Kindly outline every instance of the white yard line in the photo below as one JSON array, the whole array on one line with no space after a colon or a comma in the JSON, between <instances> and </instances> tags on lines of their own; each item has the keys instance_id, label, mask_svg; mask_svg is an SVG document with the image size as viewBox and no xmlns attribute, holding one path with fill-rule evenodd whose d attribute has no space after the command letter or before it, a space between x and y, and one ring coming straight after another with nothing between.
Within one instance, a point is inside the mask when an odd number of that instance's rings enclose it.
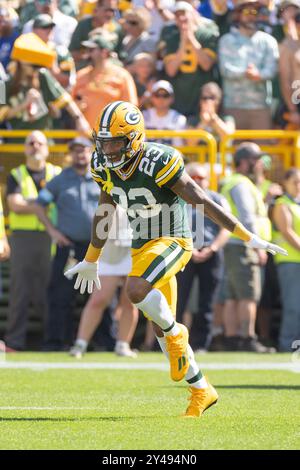
<instances>
[{"instance_id":1,"label":"white yard line","mask_svg":"<svg viewBox=\"0 0 300 470\"><path fill-rule=\"evenodd\" d=\"M51 362L5 361L7 362L0 362L0 369L20 369L43 370L56 370L60 369L67 370L136 370L153 370L168 371L170 366L166 363L154 362L145 363L139 362L114 362L112 363L106 362ZM204 363L200 364L202 369L207 370L279 370L295 372L300 372L300 363L295 363L291 362L277 363L262 362L250 363Z\"/></svg>"},{"instance_id":2,"label":"white yard line","mask_svg":"<svg viewBox=\"0 0 300 470\"><path fill-rule=\"evenodd\" d=\"M3 410L3 411L8 410L35 410L39 411L40 410L51 410L49 411L58 410L71 410L75 411L80 410L92 410L99 409L96 407L61 407L51 406L53 407L45 406L46 407L40 406L41 407L33 406L32 407L26 406L0 406L0 411Z\"/></svg>"}]
</instances>

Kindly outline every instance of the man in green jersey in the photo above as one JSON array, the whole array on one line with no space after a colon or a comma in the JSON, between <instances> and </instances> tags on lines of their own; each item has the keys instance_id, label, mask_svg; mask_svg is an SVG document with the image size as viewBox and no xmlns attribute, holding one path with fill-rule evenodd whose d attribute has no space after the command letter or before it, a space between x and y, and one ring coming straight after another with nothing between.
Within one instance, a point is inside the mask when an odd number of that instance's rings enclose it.
<instances>
[{"instance_id":1,"label":"man in green jersey","mask_svg":"<svg viewBox=\"0 0 300 470\"><path fill-rule=\"evenodd\" d=\"M218 401L218 393L201 373L195 361L193 352L188 343L188 331L185 326L175 322L177 289L175 274L185 267L192 254L192 240L186 217L186 202L195 205L202 205L205 215L237 235L253 247L266 249L274 253L286 253L282 249L263 240L249 232L233 215L225 213L222 207L211 201L205 193L185 172L181 154L172 147L149 142L145 143L145 133L143 117L139 109L130 103L119 101L110 104L103 109L99 119L99 127L94 134L96 149L92 157L91 167L93 177L102 189L98 208L94 217L91 242L84 260L64 274L71 276L77 274L76 286L82 294L86 289L92 293L94 283L100 289L100 284L97 273L97 262L107 237L116 204L120 204L127 212L133 233L132 250L132 270L128 277L127 286L127 293L130 299L152 322L159 344L169 360L171 377L175 382L184 379L190 384L191 400L185 413L185 417L199 417L204 411Z\"/></svg>"}]
</instances>

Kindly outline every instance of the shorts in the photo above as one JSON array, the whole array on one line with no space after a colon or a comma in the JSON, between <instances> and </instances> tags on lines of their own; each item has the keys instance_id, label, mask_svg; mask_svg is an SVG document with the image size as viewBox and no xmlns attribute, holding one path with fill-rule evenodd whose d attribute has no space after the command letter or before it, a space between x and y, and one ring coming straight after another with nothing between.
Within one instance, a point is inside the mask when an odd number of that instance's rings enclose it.
<instances>
[{"instance_id":1,"label":"shorts","mask_svg":"<svg viewBox=\"0 0 300 470\"><path fill-rule=\"evenodd\" d=\"M132 268L131 249L126 247L121 247L123 248L118 248L120 256L118 259L118 261L113 263L106 260L106 258L102 259L100 256L99 262L98 273L100 276L127 276L130 272Z\"/></svg>"},{"instance_id":2,"label":"shorts","mask_svg":"<svg viewBox=\"0 0 300 470\"><path fill-rule=\"evenodd\" d=\"M139 249L132 249L132 269L128 277L139 277L143 278L150 283L153 287L158 289L164 294L171 309L174 315L176 314L177 294L177 284L175 275L184 268L190 259L192 254L192 240L179 238L164 237L149 241Z\"/></svg>"},{"instance_id":3,"label":"shorts","mask_svg":"<svg viewBox=\"0 0 300 470\"><path fill-rule=\"evenodd\" d=\"M261 295L261 269L259 265L258 255L254 249L244 246L236 244L227 244L224 249L224 256L226 271L225 300L252 300L256 302L259 302Z\"/></svg>"}]
</instances>

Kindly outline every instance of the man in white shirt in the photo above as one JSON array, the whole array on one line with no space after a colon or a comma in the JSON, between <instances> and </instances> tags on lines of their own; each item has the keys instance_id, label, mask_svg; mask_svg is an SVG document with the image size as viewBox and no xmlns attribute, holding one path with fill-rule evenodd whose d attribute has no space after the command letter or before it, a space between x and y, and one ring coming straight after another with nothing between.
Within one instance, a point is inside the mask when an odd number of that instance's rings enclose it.
<instances>
[{"instance_id":1,"label":"man in white shirt","mask_svg":"<svg viewBox=\"0 0 300 470\"><path fill-rule=\"evenodd\" d=\"M186 117L175 110L171 108L171 106L174 100L174 90L170 82L163 80L159 80L152 86L151 93L151 99L152 107L144 111L143 112L146 129L159 129L182 130L186 128ZM182 139L178 138L155 139L158 142L167 145L179 146L183 145Z\"/></svg>"},{"instance_id":2,"label":"man in white shirt","mask_svg":"<svg viewBox=\"0 0 300 470\"><path fill-rule=\"evenodd\" d=\"M52 18L55 25L53 29L53 33L52 40L56 45L63 45L66 47L68 47L73 33L77 25L77 20L73 18L62 13L58 8L57 4L57 0L35 0L34 3L38 14L49 14ZM27 33L32 32L34 19L33 19L24 24L23 33Z\"/></svg>"}]
</instances>

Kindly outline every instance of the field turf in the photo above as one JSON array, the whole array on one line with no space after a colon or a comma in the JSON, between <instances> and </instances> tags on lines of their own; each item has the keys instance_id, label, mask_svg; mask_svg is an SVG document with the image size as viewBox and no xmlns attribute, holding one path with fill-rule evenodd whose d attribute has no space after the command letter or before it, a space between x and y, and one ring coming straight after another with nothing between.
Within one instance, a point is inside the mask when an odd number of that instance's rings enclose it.
<instances>
[{"instance_id":1,"label":"field turf","mask_svg":"<svg viewBox=\"0 0 300 470\"><path fill-rule=\"evenodd\" d=\"M281 369L281 363L291 363L291 354L268 355L215 353L197 356L198 362L218 391L220 396L218 404L207 411L201 419L184 419L179 416L187 406L187 388L184 382L177 384L170 381L168 371L151 369L167 363L161 354L140 353L137 360L121 359L112 354L91 353L79 362L65 354L20 353L7 355L6 362L0 366L0 449L143 449L147 450L244 449L300 449L300 408L299 403L300 373ZM31 361L37 364L27 364L28 368L12 368L18 363L25 365ZM101 363L104 369L90 369L95 363ZM261 365L262 370L242 370L243 365L249 369ZM65 368L69 365L78 364L80 369ZM142 369L124 368L129 363ZM236 369L238 363L242 366Z\"/></svg>"}]
</instances>

